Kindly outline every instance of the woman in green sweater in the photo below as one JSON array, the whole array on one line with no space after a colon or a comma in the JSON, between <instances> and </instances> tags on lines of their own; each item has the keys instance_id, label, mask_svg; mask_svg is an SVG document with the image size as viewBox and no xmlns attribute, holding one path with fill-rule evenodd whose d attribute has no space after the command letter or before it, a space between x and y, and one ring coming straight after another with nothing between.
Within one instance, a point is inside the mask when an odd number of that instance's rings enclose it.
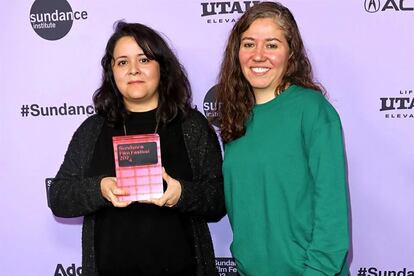
<instances>
[{"instance_id":1,"label":"woman in green sweater","mask_svg":"<svg viewBox=\"0 0 414 276\"><path fill-rule=\"evenodd\" d=\"M346 168L340 118L335 110L324 97L322 87L313 80L311 67L294 17L287 8L278 3L262 2L249 9L234 26L230 35L222 64L218 89L218 100L221 104L220 114L222 139L225 145L223 171L225 182L226 205L233 232L231 251L236 261L240 275L257 276L348 275L346 257L349 245L347 193L346 184Z\"/></svg>"}]
</instances>

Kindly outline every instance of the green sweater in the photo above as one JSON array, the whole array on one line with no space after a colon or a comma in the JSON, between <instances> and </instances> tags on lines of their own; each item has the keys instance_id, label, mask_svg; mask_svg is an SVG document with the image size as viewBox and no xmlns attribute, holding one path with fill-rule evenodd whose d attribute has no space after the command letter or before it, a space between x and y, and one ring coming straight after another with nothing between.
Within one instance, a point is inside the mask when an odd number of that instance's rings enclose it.
<instances>
[{"instance_id":1,"label":"green sweater","mask_svg":"<svg viewBox=\"0 0 414 276\"><path fill-rule=\"evenodd\" d=\"M335 110L319 92L292 85L278 97L266 103L254 106L251 117L247 122L245 135L225 145L223 171L224 175L226 204L233 233L231 251L236 261L240 275L257 276L347 275L348 271L345 260L349 244L345 158L340 119Z\"/></svg>"}]
</instances>

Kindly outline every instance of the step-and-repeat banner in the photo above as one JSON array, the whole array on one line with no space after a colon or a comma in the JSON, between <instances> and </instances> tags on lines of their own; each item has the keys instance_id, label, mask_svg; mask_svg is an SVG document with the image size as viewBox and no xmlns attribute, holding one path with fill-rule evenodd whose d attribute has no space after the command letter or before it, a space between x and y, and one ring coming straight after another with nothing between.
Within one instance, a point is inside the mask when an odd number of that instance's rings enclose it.
<instances>
[{"instance_id":1,"label":"step-and-repeat banner","mask_svg":"<svg viewBox=\"0 0 414 276\"><path fill-rule=\"evenodd\" d=\"M100 82L101 74L100 60L115 21L139 22L150 26L163 34L187 69L194 93L194 105L208 117L216 116L216 106L212 99L212 89L216 83L225 43L230 29L243 12L257 1L159 0L86 1L76 0L38 0L34 1L1 1L0 6L1 45L0 74L1 83L0 122L1 189L0 212L0 275L81 276L81 228L82 218L62 219L53 216L48 206L47 190L61 163L69 141L74 131L85 118L93 113L91 97ZM414 275L414 62L414 0L325 0L303 1L285 0L284 4L290 8L296 17L318 80L327 88L330 102L335 106L342 118L347 152L352 236L352 247L349 257L352 276ZM210 224L220 275L235 275L235 264L230 258L231 229L226 217L220 223Z\"/></svg>"}]
</instances>

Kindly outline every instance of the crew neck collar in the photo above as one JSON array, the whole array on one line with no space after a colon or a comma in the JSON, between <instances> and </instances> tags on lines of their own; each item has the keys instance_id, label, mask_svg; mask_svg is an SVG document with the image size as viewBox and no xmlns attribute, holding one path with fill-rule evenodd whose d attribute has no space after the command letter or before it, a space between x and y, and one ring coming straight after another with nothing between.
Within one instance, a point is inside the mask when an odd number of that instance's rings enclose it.
<instances>
[{"instance_id":1,"label":"crew neck collar","mask_svg":"<svg viewBox=\"0 0 414 276\"><path fill-rule=\"evenodd\" d=\"M264 103L259 104L255 104L253 109L256 111L257 110L265 109L270 106L272 106L276 104L281 100L290 94L292 94L290 93L298 88L296 85L290 85L290 86L277 96L274 98Z\"/></svg>"}]
</instances>

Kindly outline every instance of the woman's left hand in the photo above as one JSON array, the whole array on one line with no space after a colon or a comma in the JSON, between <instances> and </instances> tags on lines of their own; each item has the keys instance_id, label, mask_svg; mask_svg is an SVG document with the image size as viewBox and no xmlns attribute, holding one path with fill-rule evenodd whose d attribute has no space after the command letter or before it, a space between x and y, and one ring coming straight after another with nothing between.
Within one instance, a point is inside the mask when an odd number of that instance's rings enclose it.
<instances>
[{"instance_id":1,"label":"woman's left hand","mask_svg":"<svg viewBox=\"0 0 414 276\"><path fill-rule=\"evenodd\" d=\"M176 205L181 195L182 190L180 182L167 174L164 168L163 169L163 178L166 182L167 184L167 188L162 197L158 199L153 199L149 201L149 202L159 206L174 207L172 206Z\"/></svg>"}]
</instances>

